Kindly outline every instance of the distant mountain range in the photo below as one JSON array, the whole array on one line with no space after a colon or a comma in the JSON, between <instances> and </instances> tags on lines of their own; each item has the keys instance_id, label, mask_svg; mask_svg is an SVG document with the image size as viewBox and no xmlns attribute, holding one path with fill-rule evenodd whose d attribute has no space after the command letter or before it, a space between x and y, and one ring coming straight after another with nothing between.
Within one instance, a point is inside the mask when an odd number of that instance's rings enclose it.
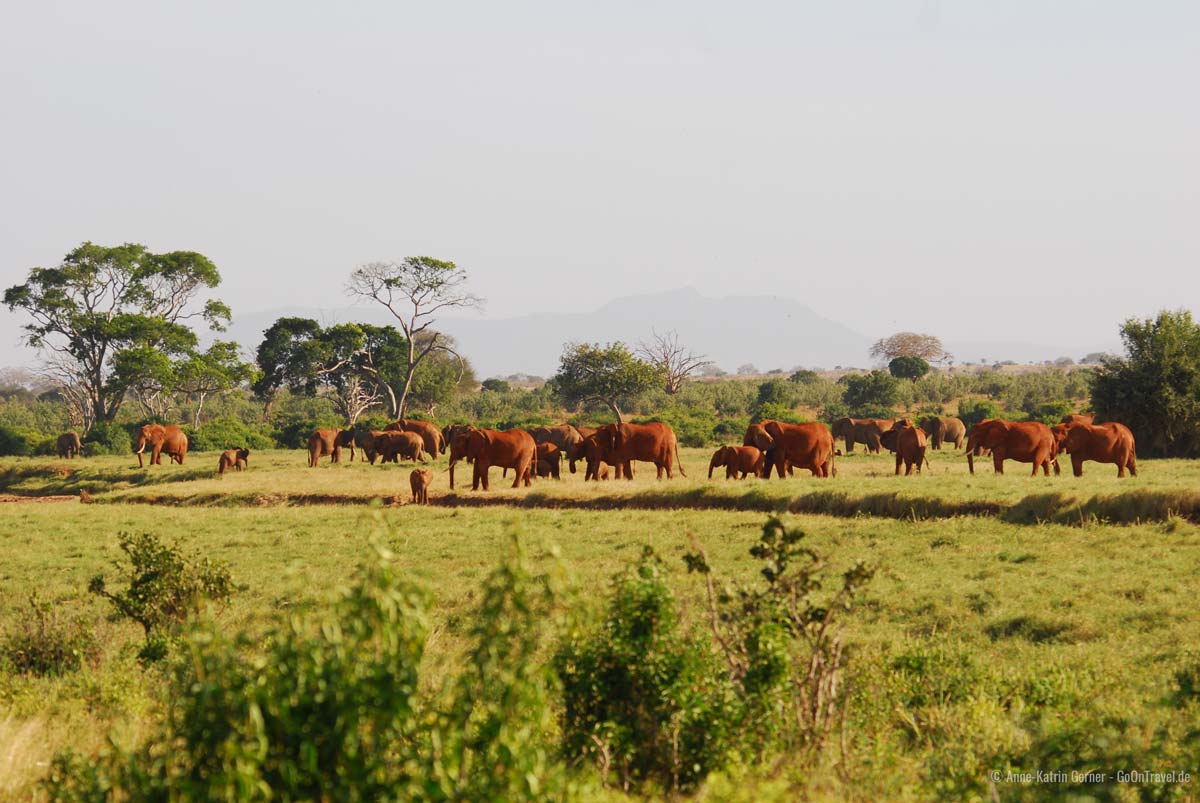
<instances>
[{"instance_id":1,"label":"distant mountain range","mask_svg":"<svg viewBox=\"0 0 1200 803\"><path fill-rule=\"evenodd\" d=\"M547 377L555 372L564 343L576 341L597 342L623 341L632 345L651 336L651 331L678 331L680 342L730 372L747 363L761 370L869 366L868 350L873 339L820 315L796 300L771 296L732 296L709 299L690 287L664 292L615 299L592 311L545 313L502 319L443 318L436 327L455 338L481 378L522 374ZM394 322L384 310L364 306L331 308L280 308L238 315L224 338L235 339L252 352L264 332L280 316L312 317L325 325L353 321L383 324ZM1091 351L1115 350L1114 343L1083 349L1014 342L949 342L945 345L961 362L978 360L1036 362L1068 355L1076 359Z\"/></svg>"}]
</instances>

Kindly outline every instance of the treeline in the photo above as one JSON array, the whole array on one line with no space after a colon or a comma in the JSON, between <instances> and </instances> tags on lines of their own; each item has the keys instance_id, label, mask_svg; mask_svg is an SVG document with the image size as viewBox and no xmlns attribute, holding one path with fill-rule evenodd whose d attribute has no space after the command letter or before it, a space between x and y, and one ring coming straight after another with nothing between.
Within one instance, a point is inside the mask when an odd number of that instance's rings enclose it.
<instances>
[{"instance_id":1,"label":"treeline","mask_svg":"<svg viewBox=\"0 0 1200 803\"><path fill-rule=\"evenodd\" d=\"M833 420L844 415L864 416L945 414L958 415L968 422L998 415L1051 422L1086 403L1093 371L1047 369L1020 374L989 371L978 373L932 373L916 380L900 380L883 373L844 376L837 381L806 371L764 381L733 378L688 382L672 394L658 388L635 395L626 402L626 413L635 421L660 420L673 425L684 446L706 446L739 440L750 422L770 418L788 421ZM313 429L344 426L344 410L337 394L318 386L311 391L280 389L272 394L269 415L264 421L264 400L247 386L207 400L200 425L185 424L193 451L208 451L245 446L253 449L302 448ZM491 380L480 385L458 381L456 369L446 372L439 395L430 399L433 412L413 412L409 415L445 424L462 421L499 429L569 421L588 424L610 423L613 415L603 403L566 406L552 381L530 390ZM52 455L56 436L70 428L70 406L53 391L38 394L19 387L0 387L0 455ZM140 407L128 406L111 422L99 422L84 437L84 455L130 453L133 433L147 418ZM362 430L381 428L393 419L387 407L372 407L357 418L356 426ZM177 421L192 421L194 410L185 399L174 411Z\"/></svg>"}]
</instances>

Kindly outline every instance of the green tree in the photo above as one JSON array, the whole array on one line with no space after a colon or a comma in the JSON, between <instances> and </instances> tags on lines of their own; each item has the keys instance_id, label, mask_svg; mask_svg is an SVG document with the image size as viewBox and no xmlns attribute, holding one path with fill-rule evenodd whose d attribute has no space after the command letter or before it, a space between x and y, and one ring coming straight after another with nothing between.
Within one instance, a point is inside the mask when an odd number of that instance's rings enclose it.
<instances>
[{"instance_id":1,"label":"green tree","mask_svg":"<svg viewBox=\"0 0 1200 803\"><path fill-rule=\"evenodd\" d=\"M602 403L614 413L618 422L624 422L621 406L627 404L631 398L654 387L662 381L662 373L652 365L636 358L625 344L619 342L606 345L581 343L568 344L564 349L559 369L552 381L560 398L569 404Z\"/></svg>"},{"instance_id":2,"label":"green tree","mask_svg":"<svg viewBox=\"0 0 1200 803\"><path fill-rule=\"evenodd\" d=\"M1157 456L1193 456L1200 452L1200 327L1186 310L1164 311L1153 318L1127 320L1120 330L1126 353L1124 357L1106 357L1092 378L1091 391L1092 406L1101 419L1116 420L1128 425L1136 437L1139 452Z\"/></svg>"},{"instance_id":3,"label":"green tree","mask_svg":"<svg viewBox=\"0 0 1200 803\"><path fill-rule=\"evenodd\" d=\"M893 358L888 365L889 372L894 378L915 380L924 377L931 370L928 362L920 356L905 355Z\"/></svg>"},{"instance_id":4,"label":"green tree","mask_svg":"<svg viewBox=\"0 0 1200 803\"><path fill-rule=\"evenodd\" d=\"M43 351L46 367L60 379L86 428L96 421L113 421L129 388L144 378L130 352L153 350L176 357L195 347L196 337L188 324L198 318L219 331L230 318L229 307L214 298L202 303L197 296L220 283L220 275L212 261L197 252L183 251L154 254L138 243L111 247L86 242L66 255L58 266L32 268L24 283L7 288L3 300L11 311L22 310L33 320L24 326L26 343ZM160 373L163 366L157 363L151 369Z\"/></svg>"},{"instance_id":5,"label":"green tree","mask_svg":"<svg viewBox=\"0 0 1200 803\"><path fill-rule=\"evenodd\" d=\"M468 274L453 262L419 256L406 258L398 262L376 262L361 266L352 272L346 289L350 295L373 300L382 305L397 319L405 340L403 381L398 383L396 416L403 418L406 414L413 383L418 367L432 354L439 351L456 354L449 339L432 328L437 313L446 309L479 307L483 300L464 291Z\"/></svg>"},{"instance_id":6,"label":"green tree","mask_svg":"<svg viewBox=\"0 0 1200 803\"><path fill-rule=\"evenodd\" d=\"M848 375L843 378L845 386L843 401L854 412L877 410L894 406L899 398L899 381L886 372L877 370L865 375Z\"/></svg>"},{"instance_id":7,"label":"green tree","mask_svg":"<svg viewBox=\"0 0 1200 803\"><path fill-rule=\"evenodd\" d=\"M192 400L192 426L199 427L204 406L209 397L227 393L253 380L256 374L254 365L242 360L240 346L233 341L215 341L204 351L193 351L175 367L175 390Z\"/></svg>"}]
</instances>

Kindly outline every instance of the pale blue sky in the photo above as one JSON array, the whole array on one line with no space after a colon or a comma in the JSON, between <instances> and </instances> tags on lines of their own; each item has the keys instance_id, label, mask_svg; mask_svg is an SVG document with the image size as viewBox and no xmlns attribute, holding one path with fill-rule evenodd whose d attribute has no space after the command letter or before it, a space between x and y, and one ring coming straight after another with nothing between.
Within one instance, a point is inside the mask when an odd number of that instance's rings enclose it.
<instances>
[{"instance_id":1,"label":"pale blue sky","mask_svg":"<svg viewBox=\"0 0 1200 803\"><path fill-rule=\"evenodd\" d=\"M1076 345L1113 341L1119 320L1167 306L1196 308L1200 292L1200 4L1193 2L978 2L668 3L602 3L9 2L0 21L0 277L6 287L83 241L139 241L157 249L196 249L214 258L226 278L220 294L238 312L285 306L344 306L344 278L358 262L422 253L452 259L469 269L492 317L549 309L591 309L614 297L690 285L710 296L769 293L795 298L869 336L914 327L957 339L1028 340ZM18 362L15 319L0 310L0 364Z\"/></svg>"}]
</instances>

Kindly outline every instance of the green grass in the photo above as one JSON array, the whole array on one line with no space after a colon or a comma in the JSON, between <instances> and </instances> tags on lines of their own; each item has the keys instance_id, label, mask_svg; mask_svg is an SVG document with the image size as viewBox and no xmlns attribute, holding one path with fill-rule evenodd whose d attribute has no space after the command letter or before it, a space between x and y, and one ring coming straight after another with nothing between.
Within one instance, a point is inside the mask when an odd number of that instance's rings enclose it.
<instances>
[{"instance_id":1,"label":"green grass","mask_svg":"<svg viewBox=\"0 0 1200 803\"><path fill-rule=\"evenodd\" d=\"M1183 505L1200 485L1200 465L1187 461L1143 461L1141 477L1118 481L1112 468L1088 464L1086 477L1031 478L1011 464L1008 475L968 474L962 455L934 453L929 476L893 478L888 457L841 458L838 478L732 482L705 479L709 450L683 450L689 478L658 483L643 464L634 482L583 483L581 474L514 492L494 473L491 493L449 492L440 460L431 507L408 506L408 467L355 465L305 467L299 451L253 454L249 472L215 477L216 455L189 455L187 465L138 470L127 458L0 461L0 494L76 496L85 489L97 504L0 502L0 631L15 621L30 592L95 621L104 647L99 663L73 675L39 680L0 671L0 799L28 799L53 752L67 745L99 751L107 731L133 742L151 725L163 676L132 659L142 635L136 626L108 622L103 602L85 593L89 576L112 568L119 532L152 531L230 565L241 591L220 618L223 627L254 630L288 609L318 600L347 580L374 534L388 542L402 564L436 595L435 626L428 654L434 676L456 659L482 578L496 562L515 527L540 555L554 544L586 603L599 601L608 578L649 543L666 558L688 619L702 621L702 590L680 561L692 533L705 544L714 567L748 582L758 568L748 554L768 510L822 511L792 515L836 573L863 559L880 570L847 623L855 691L842 774L776 778L760 767L713 780L706 799L766 799L783 783L779 798L884 800L965 799L998 757L1035 750L1047 729L1121 720L1122 739L1148 742L1156 728L1166 729L1181 752L1199 709L1169 705L1176 670L1197 662L1200 532ZM1002 800L1030 792L1000 788Z\"/></svg>"}]
</instances>

